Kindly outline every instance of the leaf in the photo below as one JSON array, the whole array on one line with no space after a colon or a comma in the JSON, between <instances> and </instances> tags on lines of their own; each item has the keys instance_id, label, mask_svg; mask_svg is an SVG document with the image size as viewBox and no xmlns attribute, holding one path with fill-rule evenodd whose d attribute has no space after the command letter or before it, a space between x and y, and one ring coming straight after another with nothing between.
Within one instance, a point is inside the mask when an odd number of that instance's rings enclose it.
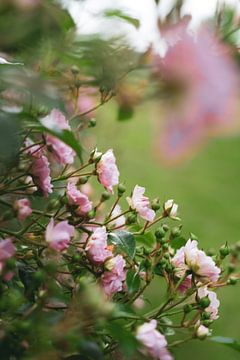
<instances>
[{"instance_id":1,"label":"leaf","mask_svg":"<svg viewBox=\"0 0 240 360\"><path fill-rule=\"evenodd\" d=\"M107 17L117 17L133 25L134 27L138 29L140 27L140 23L139 19L135 18L132 17L122 12L121 10L109 9L103 14Z\"/></svg>"},{"instance_id":2,"label":"leaf","mask_svg":"<svg viewBox=\"0 0 240 360\"><path fill-rule=\"evenodd\" d=\"M239 352L240 352L240 341L238 341L234 339L226 337L219 336L215 336L208 339L214 342L222 344L231 348Z\"/></svg>"},{"instance_id":3,"label":"leaf","mask_svg":"<svg viewBox=\"0 0 240 360\"><path fill-rule=\"evenodd\" d=\"M129 293L131 294L138 291L139 287L140 287L141 281L139 274L134 271L131 269L127 272L126 279L126 283L128 290Z\"/></svg>"},{"instance_id":4,"label":"leaf","mask_svg":"<svg viewBox=\"0 0 240 360\"><path fill-rule=\"evenodd\" d=\"M180 236L181 237L177 237L171 240L170 244L172 248L176 250L180 248L186 244L186 240L185 238Z\"/></svg>"},{"instance_id":5,"label":"leaf","mask_svg":"<svg viewBox=\"0 0 240 360\"><path fill-rule=\"evenodd\" d=\"M120 251L122 251L131 258L134 258L135 254L136 244L133 234L127 231L123 230L120 230L113 233L109 233L108 238L110 244L118 245L117 246Z\"/></svg>"},{"instance_id":6,"label":"leaf","mask_svg":"<svg viewBox=\"0 0 240 360\"><path fill-rule=\"evenodd\" d=\"M107 327L111 336L115 340L119 343L119 347L126 357L126 358L131 357L136 350L138 345L138 343L135 337L131 332L126 330L121 324L114 322L113 324L113 322L109 324L108 323Z\"/></svg>"},{"instance_id":7,"label":"leaf","mask_svg":"<svg viewBox=\"0 0 240 360\"><path fill-rule=\"evenodd\" d=\"M82 148L81 146L76 139L71 131L64 129L63 130L55 127L47 127L43 124L41 122L41 127L43 132L46 132L56 137L67 145L71 147L76 153L77 154L80 161L83 162L82 155Z\"/></svg>"},{"instance_id":8,"label":"leaf","mask_svg":"<svg viewBox=\"0 0 240 360\"><path fill-rule=\"evenodd\" d=\"M134 111L132 107L120 106L118 110L118 116L117 120L120 121L124 121L128 120L132 118L134 114Z\"/></svg>"}]
</instances>

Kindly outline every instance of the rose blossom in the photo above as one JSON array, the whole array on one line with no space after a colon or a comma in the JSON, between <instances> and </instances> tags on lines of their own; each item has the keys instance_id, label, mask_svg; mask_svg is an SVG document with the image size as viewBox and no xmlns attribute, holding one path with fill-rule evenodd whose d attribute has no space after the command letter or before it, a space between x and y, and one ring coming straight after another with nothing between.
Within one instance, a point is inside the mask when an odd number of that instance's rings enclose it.
<instances>
[{"instance_id":1,"label":"rose blossom","mask_svg":"<svg viewBox=\"0 0 240 360\"><path fill-rule=\"evenodd\" d=\"M99 264L103 263L106 259L112 256L112 252L107 249L107 234L105 226L96 228L91 236L91 237L87 244L86 249L87 253L90 258L94 263Z\"/></svg>"},{"instance_id":2,"label":"rose blossom","mask_svg":"<svg viewBox=\"0 0 240 360\"><path fill-rule=\"evenodd\" d=\"M167 349L167 342L164 335L161 334L157 329L157 321L152 319L149 323L145 323L142 325L138 327L136 337L139 342L143 344L147 351L153 358L161 360L172 360L173 358L169 351Z\"/></svg>"},{"instance_id":3,"label":"rose blossom","mask_svg":"<svg viewBox=\"0 0 240 360\"><path fill-rule=\"evenodd\" d=\"M50 173L49 163L47 158L44 154L39 157L33 157L33 161L30 170L30 172L34 180L34 183L40 188L44 195L44 196L48 196L49 193L52 193L52 187Z\"/></svg>"},{"instance_id":4,"label":"rose blossom","mask_svg":"<svg viewBox=\"0 0 240 360\"><path fill-rule=\"evenodd\" d=\"M198 249L198 242L194 240L189 239L186 244L186 245L177 250L176 255L172 258L172 262L175 267L175 272L178 277L182 277L188 269L195 273L198 277L207 279L213 282L217 281L219 277L221 270L217 267L215 263L211 257L206 255L204 251Z\"/></svg>"},{"instance_id":5,"label":"rose blossom","mask_svg":"<svg viewBox=\"0 0 240 360\"><path fill-rule=\"evenodd\" d=\"M167 200L164 204L164 210L168 215L169 217L173 217L173 218L177 216L178 206L174 201L173 199L171 199Z\"/></svg>"},{"instance_id":6,"label":"rose blossom","mask_svg":"<svg viewBox=\"0 0 240 360\"><path fill-rule=\"evenodd\" d=\"M155 216L155 212L150 207L150 203L149 198L143 195L145 191L145 188L140 186L136 185L133 191L132 196L131 198L127 198L127 201L130 207L133 209L144 219L151 222L153 221Z\"/></svg>"},{"instance_id":7,"label":"rose blossom","mask_svg":"<svg viewBox=\"0 0 240 360\"><path fill-rule=\"evenodd\" d=\"M67 184L67 188L66 192L68 199L70 205L75 205L79 207L76 209L76 213L80 215L84 215L88 213L88 212L92 210L92 202L88 199L87 195L86 195L79 191L74 183L70 182Z\"/></svg>"},{"instance_id":8,"label":"rose blossom","mask_svg":"<svg viewBox=\"0 0 240 360\"><path fill-rule=\"evenodd\" d=\"M208 312L211 314L211 320L215 320L218 319L218 309L220 305L220 301L217 298L217 297L216 293L207 289L207 287L200 287L198 290L198 296L201 298L208 296L210 303L208 307L204 309Z\"/></svg>"},{"instance_id":9,"label":"rose blossom","mask_svg":"<svg viewBox=\"0 0 240 360\"><path fill-rule=\"evenodd\" d=\"M104 154L103 154L100 160L97 164L96 168L98 176L99 181L109 192L113 193L113 186L118 184L119 180L119 172L116 164L116 160L112 149L110 149Z\"/></svg>"},{"instance_id":10,"label":"rose blossom","mask_svg":"<svg viewBox=\"0 0 240 360\"><path fill-rule=\"evenodd\" d=\"M220 41L208 28L203 26L196 31L194 35L187 29L188 23L187 17L179 23L170 27L162 27L161 35L169 46L163 59L158 55L154 55L153 59L154 67L162 82L163 79L172 89L178 89L181 96L178 97L177 107L173 108L171 101L168 112L168 117L159 144L163 159L174 162L186 156L189 150L197 148L204 142L211 133L220 132L232 125L236 107L238 87L238 81L237 70L227 45Z\"/></svg>"},{"instance_id":11,"label":"rose blossom","mask_svg":"<svg viewBox=\"0 0 240 360\"><path fill-rule=\"evenodd\" d=\"M75 153L70 146L67 145L56 137L52 135L46 134L45 139L46 137L46 144L51 150L57 162L58 160L62 165L71 164L74 162ZM48 128L56 130L56 128L59 130L71 130L71 129L64 115L57 109L53 109L50 114L41 120L41 123Z\"/></svg>"},{"instance_id":12,"label":"rose blossom","mask_svg":"<svg viewBox=\"0 0 240 360\"><path fill-rule=\"evenodd\" d=\"M0 241L0 274L1 274L4 267L6 261L11 258L15 254L16 250L13 244L11 239L7 238L9 239L1 240ZM6 280L10 280L8 275L10 274L10 278L12 274L11 272L8 274L6 274L7 278Z\"/></svg>"},{"instance_id":13,"label":"rose blossom","mask_svg":"<svg viewBox=\"0 0 240 360\"><path fill-rule=\"evenodd\" d=\"M124 215L119 216L122 212L120 205L117 204L114 208L114 210L112 212L111 219L114 219L116 216L117 218L110 223L114 224L116 227L120 227L125 225L126 220ZM117 217L118 215L119 217Z\"/></svg>"},{"instance_id":14,"label":"rose blossom","mask_svg":"<svg viewBox=\"0 0 240 360\"><path fill-rule=\"evenodd\" d=\"M74 233L74 228L71 224L70 226L67 221L62 221L54 225L54 220L52 217L46 229L45 238L51 248L55 250L60 251L64 250L69 247L70 242L70 238L73 237Z\"/></svg>"},{"instance_id":15,"label":"rose blossom","mask_svg":"<svg viewBox=\"0 0 240 360\"><path fill-rule=\"evenodd\" d=\"M32 210L30 206L30 202L27 198L23 198L23 199L16 200L14 204L14 208L17 212L17 217L19 221L23 221L29 216L32 214Z\"/></svg>"},{"instance_id":16,"label":"rose blossom","mask_svg":"<svg viewBox=\"0 0 240 360\"><path fill-rule=\"evenodd\" d=\"M123 286L123 282L126 278L126 273L124 269L126 265L126 263L122 255L117 255L105 263L105 268L110 271L107 271L103 274L101 278L104 291L106 295L111 296L117 292L122 291Z\"/></svg>"}]
</instances>

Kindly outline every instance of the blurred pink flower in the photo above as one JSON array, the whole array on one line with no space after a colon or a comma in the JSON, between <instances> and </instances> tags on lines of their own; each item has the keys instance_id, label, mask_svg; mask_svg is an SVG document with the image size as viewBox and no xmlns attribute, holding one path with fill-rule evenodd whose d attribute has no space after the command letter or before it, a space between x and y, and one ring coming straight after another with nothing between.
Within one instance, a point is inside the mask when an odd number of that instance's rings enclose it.
<instances>
[{"instance_id":1,"label":"blurred pink flower","mask_svg":"<svg viewBox=\"0 0 240 360\"><path fill-rule=\"evenodd\" d=\"M97 164L97 168L96 168L98 176L99 181L109 192L113 193L113 186L118 184L119 180L119 172L116 164L116 160L112 149L110 149L104 154L103 154L100 160Z\"/></svg>"},{"instance_id":2,"label":"blurred pink flower","mask_svg":"<svg viewBox=\"0 0 240 360\"><path fill-rule=\"evenodd\" d=\"M67 221L62 221L54 225L54 220L52 217L46 229L45 238L51 248L57 251L62 251L69 247L71 237L75 236L74 235L74 228L71 224L70 226Z\"/></svg>"},{"instance_id":3,"label":"blurred pink flower","mask_svg":"<svg viewBox=\"0 0 240 360\"><path fill-rule=\"evenodd\" d=\"M56 160L57 161L64 165L68 164L72 164L74 161L75 153L70 146L67 145L56 137L52 135L46 134L45 139L46 137L46 143ZM53 109L50 114L45 117L46 118L41 119L41 123L46 127L53 130L71 130L67 120L63 114L57 109Z\"/></svg>"},{"instance_id":4,"label":"blurred pink flower","mask_svg":"<svg viewBox=\"0 0 240 360\"><path fill-rule=\"evenodd\" d=\"M117 204L112 212L111 220L112 218L113 220L116 216L117 218L110 223L113 224L117 227L120 227L125 225L126 220L124 215L120 216L119 216L122 212L120 205ZM118 216L120 217L117 217Z\"/></svg>"},{"instance_id":5,"label":"blurred pink flower","mask_svg":"<svg viewBox=\"0 0 240 360\"><path fill-rule=\"evenodd\" d=\"M33 161L30 170L30 172L33 178L35 184L40 188L44 195L45 196L47 197L49 193L52 193L52 187L50 173L49 163L47 157L43 155L39 157L33 157Z\"/></svg>"},{"instance_id":6,"label":"blurred pink flower","mask_svg":"<svg viewBox=\"0 0 240 360\"><path fill-rule=\"evenodd\" d=\"M208 296L208 297L210 301L210 305L206 308L205 307L205 311L209 312L211 315L211 320L215 320L218 319L218 309L220 305L220 301L217 298L217 297L216 293L207 289L207 287L200 287L198 290L198 296L201 298Z\"/></svg>"},{"instance_id":7,"label":"blurred pink flower","mask_svg":"<svg viewBox=\"0 0 240 360\"><path fill-rule=\"evenodd\" d=\"M92 210L92 202L88 199L87 195L86 195L79 191L74 183L68 181L66 193L68 198L68 200L70 205L75 205L79 207L76 209L76 213L80 215L84 215L88 213L88 212Z\"/></svg>"},{"instance_id":8,"label":"blurred pink flower","mask_svg":"<svg viewBox=\"0 0 240 360\"><path fill-rule=\"evenodd\" d=\"M104 291L107 296L111 296L117 292L118 292L122 291L123 285L123 281L125 281L126 277L126 273L125 269L126 263L122 255L118 255L108 260L105 264L105 268L109 271L107 271L103 274L101 278L102 284Z\"/></svg>"},{"instance_id":9,"label":"blurred pink flower","mask_svg":"<svg viewBox=\"0 0 240 360\"><path fill-rule=\"evenodd\" d=\"M89 119L93 118L95 115L95 110L88 112L89 110L93 109L96 105L96 89L92 88L83 88L82 92L80 91L77 103L79 113L85 113L87 114L83 116Z\"/></svg>"},{"instance_id":10,"label":"blurred pink flower","mask_svg":"<svg viewBox=\"0 0 240 360\"><path fill-rule=\"evenodd\" d=\"M164 335L161 334L157 329L157 321L152 319L149 323L145 323L142 325L138 327L136 337L139 342L144 345L145 349L146 349L148 354L155 359L164 360L173 360L173 358L167 348L167 342Z\"/></svg>"},{"instance_id":11,"label":"blurred pink flower","mask_svg":"<svg viewBox=\"0 0 240 360\"><path fill-rule=\"evenodd\" d=\"M211 257L206 255L204 251L198 249L198 242L194 240L189 239L186 244L186 245L177 250L176 255L172 258L172 262L175 267L175 272L177 276L181 278L187 270L191 270L197 276L203 280L208 280L213 282L217 281L219 277L221 272L220 268L217 267L215 263Z\"/></svg>"},{"instance_id":12,"label":"blurred pink flower","mask_svg":"<svg viewBox=\"0 0 240 360\"><path fill-rule=\"evenodd\" d=\"M99 227L95 229L90 239L87 244L86 249L87 252L89 257L90 257L91 261L97 264L101 264L108 258L112 256L112 252L107 249L107 234L106 229L103 225L103 227Z\"/></svg>"},{"instance_id":13,"label":"blurred pink flower","mask_svg":"<svg viewBox=\"0 0 240 360\"><path fill-rule=\"evenodd\" d=\"M6 261L15 255L16 250L14 244L13 246L12 240L8 238L9 239L1 240L0 241L0 274L1 274L4 267ZM12 272L10 272L6 274L6 279L7 281L11 279L12 275Z\"/></svg>"},{"instance_id":14,"label":"blurred pink flower","mask_svg":"<svg viewBox=\"0 0 240 360\"><path fill-rule=\"evenodd\" d=\"M132 196L131 198L128 197L127 199L129 206L133 209L144 219L150 222L154 221L155 214L154 209L153 211L150 207L150 203L149 198L143 195L145 191L145 188L140 186L136 185L133 191Z\"/></svg>"},{"instance_id":15,"label":"blurred pink flower","mask_svg":"<svg viewBox=\"0 0 240 360\"><path fill-rule=\"evenodd\" d=\"M233 119L236 108L238 85L238 76L235 64L229 53L229 49L214 35L207 28L203 27L194 35L187 30L188 21L184 20L178 24L168 28L162 29L162 35L168 44L168 48L165 57L154 56L154 65L156 70L160 75L162 79L175 89L179 89L180 95L177 106L173 106L169 107L169 115L159 143L162 158L168 161L176 161L187 155L188 151L200 146L199 145L206 140L210 133L222 131L233 125Z\"/></svg>"},{"instance_id":16,"label":"blurred pink flower","mask_svg":"<svg viewBox=\"0 0 240 360\"><path fill-rule=\"evenodd\" d=\"M23 198L23 199L16 200L14 204L14 208L17 212L17 217L19 221L23 221L32 214L32 210L30 206L30 202L27 198Z\"/></svg>"}]
</instances>

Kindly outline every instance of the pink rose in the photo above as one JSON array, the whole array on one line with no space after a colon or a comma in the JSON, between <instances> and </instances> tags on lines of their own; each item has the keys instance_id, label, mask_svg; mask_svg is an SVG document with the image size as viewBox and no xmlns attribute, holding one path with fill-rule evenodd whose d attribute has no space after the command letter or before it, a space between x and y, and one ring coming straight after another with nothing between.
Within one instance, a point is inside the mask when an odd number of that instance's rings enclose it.
<instances>
[{"instance_id":1,"label":"pink rose","mask_svg":"<svg viewBox=\"0 0 240 360\"><path fill-rule=\"evenodd\" d=\"M43 155L39 157L33 157L33 161L30 170L30 172L33 178L35 184L40 188L44 195L45 196L47 197L49 193L52 193L52 186L51 181L49 164L48 160L46 156Z\"/></svg>"},{"instance_id":2,"label":"pink rose","mask_svg":"<svg viewBox=\"0 0 240 360\"><path fill-rule=\"evenodd\" d=\"M116 160L112 149L110 149L104 154L102 156L100 160L97 164L96 170L97 170L98 177L99 181L109 192L113 193L113 186L117 185L119 181L119 173L118 169L116 165Z\"/></svg>"},{"instance_id":3,"label":"pink rose","mask_svg":"<svg viewBox=\"0 0 240 360\"><path fill-rule=\"evenodd\" d=\"M140 186L136 185L133 191L132 196L131 198L127 198L128 203L130 207L136 211L142 218L150 222L154 221L155 214L154 209L153 211L150 207L150 203L149 198L143 195L145 191L145 188Z\"/></svg>"},{"instance_id":4,"label":"pink rose","mask_svg":"<svg viewBox=\"0 0 240 360\"><path fill-rule=\"evenodd\" d=\"M109 260L105 263L105 268L110 271L106 271L102 276L101 279L103 288L106 295L111 296L117 292L122 291L123 285L123 281L125 281L126 277L126 273L125 269L126 263L124 259L121 255L117 255Z\"/></svg>"},{"instance_id":5,"label":"pink rose","mask_svg":"<svg viewBox=\"0 0 240 360\"><path fill-rule=\"evenodd\" d=\"M205 307L205 311L209 312L211 315L211 320L215 320L218 319L218 309L220 305L220 301L217 298L217 297L216 293L207 289L207 287L200 287L198 290L198 294L199 298L202 298L208 296L208 297L210 301L210 305L206 308Z\"/></svg>"},{"instance_id":6,"label":"pink rose","mask_svg":"<svg viewBox=\"0 0 240 360\"><path fill-rule=\"evenodd\" d=\"M144 345L145 349L149 355L155 359L164 360L173 360L173 358L169 351L167 349L167 342L164 335L161 334L157 329L157 321L152 319L149 323L145 323L139 327L138 326L136 337L139 342Z\"/></svg>"},{"instance_id":7,"label":"pink rose","mask_svg":"<svg viewBox=\"0 0 240 360\"><path fill-rule=\"evenodd\" d=\"M107 249L107 234L106 229L103 225L103 227L99 227L95 229L90 239L87 244L86 249L86 250L91 261L97 264L101 264L108 258L112 256L112 252Z\"/></svg>"},{"instance_id":8,"label":"pink rose","mask_svg":"<svg viewBox=\"0 0 240 360\"><path fill-rule=\"evenodd\" d=\"M78 206L77 211L76 209L77 214L82 215L84 215L88 213L88 212L92 210L92 202L88 199L87 195L86 195L79 191L74 183L70 182L67 185L67 191L66 191L68 199L70 205L74 205Z\"/></svg>"},{"instance_id":9,"label":"pink rose","mask_svg":"<svg viewBox=\"0 0 240 360\"><path fill-rule=\"evenodd\" d=\"M14 208L17 212L17 217L19 221L23 221L32 214L32 210L30 206L30 202L27 198L23 198L23 199L16 200L14 204Z\"/></svg>"},{"instance_id":10,"label":"pink rose","mask_svg":"<svg viewBox=\"0 0 240 360\"><path fill-rule=\"evenodd\" d=\"M69 247L71 237L75 236L74 235L74 228L71 224L70 226L67 221L62 221L55 225L54 224L54 219L52 218L47 226L45 236L46 242L48 242L50 247L56 251L60 251L64 250Z\"/></svg>"},{"instance_id":11,"label":"pink rose","mask_svg":"<svg viewBox=\"0 0 240 360\"><path fill-rule=\"evenodd\" d=\"M168 118L159 143L161 153L163 159L174 162L186 156L190 150L198 148L212 133L221 132L233 124L233 120L236 108L238 88L238 81L237 70L233 60L229 53L229 48L224 44L212 33L205 27L200 28L194 35L187 30L188 20L183 19L179 24L166 28L162 28L161 34L169 46L164 58L160 58L158 55L154 56L154 65L157 72L172 88L179 89L180 98L175 109L170 102L168 113Z\"/></svg>"},{"instance_id":12,"label":"pink rose","mask_svg":"<svg viewBox=\"0 0 240 360\"><path fill-rule=\"evenodd\" d=\"M15 255L16 251L16 249L14 245L13 244L11 239L7 239L3 240L0 240L0 274L1 274L4 267L6 261ZM11 279L13 274L14 273L10 272L4 275L6 276L5 280L7 281Z\"/></svg>"},{"instance_id":13,"label":"pink rose","mask_svg":"<svg viewBox=\"0 0 240 360\"><path fill-rule=\"evenodd\" d=\"M113 224L117 227L121 227L125 225L126 220L124 215L120 216L119 216L122 212L120 205L117 204L112 212L111 220L112 218L113 220L116 216L117 218L110 223ZM117 217L118 216L120 217Z\"/></svg>"},{"instance_id":14,"label":"pink rose","mask_svg":"<svg viewBox=\"0 0 240 360\"><path fill-rule=\"evenodd\" d=\"M56 160L57 161L64 165L68 164L72 164L74 161L75 153L70 146L67 145L63 142L54 136L46 134L45 139L46 137L46 143ZM71 130L71 129L64 115L57 109L53 109L50 114L41 120L42 124L48 128L56 130L56 128L60 130Z\"/></svg>"},{"instance_id":15,"label":"pink rose","mask_svg":"<svg viewBox=\"0 0 240 360\"><path fill-rule=\"evenodd\" d=\"M194 240L189 239L186 244L186 245L177 250L176 255L172 258L172 262L175 267L175 272L178 277L182 277L188 269L193 272L200 278L209 280L213 282L217 281L219 277L221 272L220 268L217 267L215 263L211 257L206 255L204 251L198 249L198 242Z\"/></svg>"}]
</instances>

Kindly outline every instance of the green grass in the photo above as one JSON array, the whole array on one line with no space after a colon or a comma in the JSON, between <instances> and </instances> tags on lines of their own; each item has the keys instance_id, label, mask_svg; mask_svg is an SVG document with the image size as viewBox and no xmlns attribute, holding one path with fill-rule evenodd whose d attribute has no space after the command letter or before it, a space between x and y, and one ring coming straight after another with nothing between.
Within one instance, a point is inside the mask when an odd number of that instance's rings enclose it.
<instances>
[{"instance_id":1,"label":"green grass","mask_svg":"<svg viewBox=\"0 0 240 360\"><path fill-rule=\"evenodd\" d=\"M166 168L156 160L152 143L156 132L157 111L152 104L145 105L137 109L134 119L122 123L116 122L116 110L114 105L110 104L105 106L98 116L98 126L92 131L98 138L97 146L102 151L112 147L116 155L122 181L126 180L126 184L129 192L136 183L146 187L146 192L151 198L159 196L162 201L172 197L179 205L179 209L186 235L190 231L198 236L201 246L205 248L219 248L226 240L230 243L238 241L240 237L240 193L239 189L240 169L240 138L236 137L212 140L207 146L186 163L174 168ZM240 293L238 286L220 290L219 295L221 302L220 318L216 321L213 334L237 338L240 340L240 319L239 315ZM207 342L195 341L178 349L176 357L177 360L206 359L213 357L219 360L239 360L239 353L220 345ZM150 292L151 297L155 299L162 294L163 289L155 287Z\"/></svg>"}]
</instances>

